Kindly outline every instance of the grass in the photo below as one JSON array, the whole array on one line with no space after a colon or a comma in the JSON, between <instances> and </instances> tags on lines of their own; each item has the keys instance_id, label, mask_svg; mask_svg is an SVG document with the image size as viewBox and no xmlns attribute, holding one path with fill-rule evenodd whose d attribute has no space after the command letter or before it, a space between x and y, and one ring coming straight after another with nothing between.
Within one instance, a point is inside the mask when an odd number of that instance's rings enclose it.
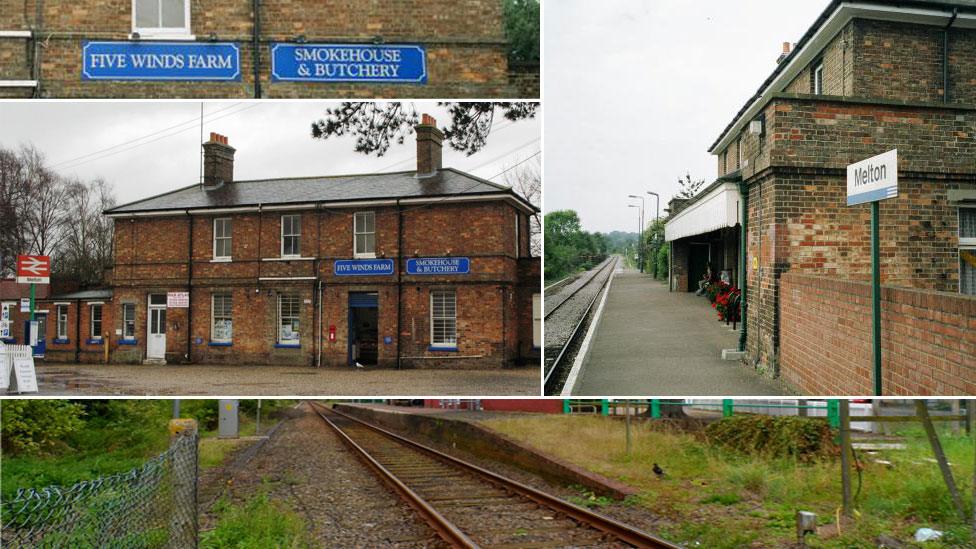
<instances>
[{"instance_id":1,"label":"grass","mask_svg":"<svg viewBox=\"0 0 976 549\"><path fill-rule=\"evenodd\" d=\"M225 548L244 549L263 549L267 548L286 549L298 549L312 546L307 538L306 529L303 519L295 513L270 500L266 493L261 492L242 505L233 505L222 499L214 506L218 516L216 526L213 530L201 534L200 545L201 549L221 549Z\"/></svg>"},{"instance_id":2,"label":"grass","mask_svg":"<svg viewBox=\"0 0 976 549\"><path fill-rule=\"evenodd\" d=\"M833 457L805 463L792 458L758 457L709 446L704 438L645 423L633 425L631 456L625 454L624 422L597 416L542 416L490 420L485 423L490 427L585 468L622 481L641 490L636 501L670 523L660 534L692 547L781 547L795 541L795 514L798 509L817 513L819 525L833 524L840 504L839 464ZM919 527L930 527L947 532L942 541L926 543L927 548L971 546L965 523L956 516L936 463L925 461L932 453L920 427L903 431L908 450L884 452L878 457L893 462L893 469L866 460L861 452L861 490L855 505L859 514L851 524L842 523L840 533L808 537L809 547L871 547L880 533L907 541ZM941 438L964 501L969 505L974 463L973 439L942 432ZM651 469L656 462L667 472L660 480Z\"/></svg>"}]
</instances>

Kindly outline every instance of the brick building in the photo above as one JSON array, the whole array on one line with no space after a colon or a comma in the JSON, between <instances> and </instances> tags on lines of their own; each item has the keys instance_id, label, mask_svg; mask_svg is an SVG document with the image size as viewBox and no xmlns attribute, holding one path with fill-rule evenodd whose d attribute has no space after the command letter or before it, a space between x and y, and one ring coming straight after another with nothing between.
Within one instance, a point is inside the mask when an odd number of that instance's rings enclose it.
<instances>
[{"instance_id":1,"label":"brick building","mask_svg":"<svg viewBox=\"0 0 976 549\"><path fill-rule=\"evenodd\" d=\"M87 0L69 3L55 0L0 0L0 97L138 97L250 98L255 97L434 97L467 98L538 97L538 78L508 69L502 0L360 0L349 2L306 0L196 0Z\"/></svg>"},{"instance_id":2,"label":"brick building","mask_svg":"<svg viewBox=\"0 0 976 549\"><path fill-rule=\"evenodd\" d=\"M719 179L669 218L667 233L673 248L672 289L687 289L705 253L745 283L746 320L742 338L748 362L775 375L780 375L804 394L871 394L872 386L870 287L870 206L847 206L846 166L892 149L898 149L899 196L880 202L883 372L886 394L976 394L976 207L976 1L935 1L835 0L795 46L787 43L774 71L728 125L709 151L717 156ZM746 262L737 261L743 246Z\"/></svg>"},{"instance_id":3,"label":"brick building","mask_svg":"<svg viewBox=\"0 0 976 549\"><path fill-rule=\"evenodd\" d=\"M235 151L224 137L213 133L204 147L204 182L107 210L116 225L111 288L96 295L66 294L48 300L66 319L63 333L48 321L47 356L59 360L102 360L105 347L114 362L223 363L229 364L376 365L391 367L494 367L538 363L541 326L539 320L540 260L530 256L529 216L537 209L508 188L441 165L442 133L427 115L417 129L417 171L394 173L239 181L232 176Z\"/></svg>"}]
</instances>

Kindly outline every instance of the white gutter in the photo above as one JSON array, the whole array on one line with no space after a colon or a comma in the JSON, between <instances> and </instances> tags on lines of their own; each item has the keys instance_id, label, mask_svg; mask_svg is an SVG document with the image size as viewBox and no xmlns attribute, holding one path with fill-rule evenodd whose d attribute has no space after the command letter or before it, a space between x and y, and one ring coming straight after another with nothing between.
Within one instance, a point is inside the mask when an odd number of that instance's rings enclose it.
<instances>
[{"instance_id":1,"label":"white gutter","mask_svg":"<svg viewBox=\"0 0 976 549\"><path fill-rule=\"evenodd\" d=\"M751 120L755 119L768 103L774 93L782 92L794 79L852 19L857 18L897 22L901 22L944 27L953 16L951 11L935 9L905 8L861 2L842 3L803 47L795 53L786 67L736 121L709 152L714 154L727 148ZM959 13L953 28L976 28L976 15Z\"/></svg>"}]
</instances>

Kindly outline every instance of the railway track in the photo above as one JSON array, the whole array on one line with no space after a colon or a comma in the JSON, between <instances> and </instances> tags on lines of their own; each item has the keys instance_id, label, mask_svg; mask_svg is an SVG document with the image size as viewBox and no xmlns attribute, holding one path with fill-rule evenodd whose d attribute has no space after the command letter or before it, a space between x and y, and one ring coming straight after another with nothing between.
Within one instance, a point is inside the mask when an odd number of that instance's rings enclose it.
<instances>
[{"instance_id":1,"label":"railway track","mask_svg":"<svg viewBox=\"0 0 976 549\"><path fill-rule=\"evenodd\" d=\"M619 261L618 257L612 256L595 268L581 276L555 295L546 299L544 317L546 324L545 334L544 391L546 395L559 394L565 381L565 377L568 373L565 363L569 362L579 337L583 333L593 307L610 278Z\"/></svg>"},{"instance_id":2,"label":"railway track","mask_svg":"<svg viewBox=\"0 0 976 549\"><path fill-rule=\"evenodd\" d=\"M679 546L492 472L453 457L318 403L311 403L315 411L366 464L422 517L444 541L455 547L628 547L675 548Z\"/></svg>"}]
</instances>

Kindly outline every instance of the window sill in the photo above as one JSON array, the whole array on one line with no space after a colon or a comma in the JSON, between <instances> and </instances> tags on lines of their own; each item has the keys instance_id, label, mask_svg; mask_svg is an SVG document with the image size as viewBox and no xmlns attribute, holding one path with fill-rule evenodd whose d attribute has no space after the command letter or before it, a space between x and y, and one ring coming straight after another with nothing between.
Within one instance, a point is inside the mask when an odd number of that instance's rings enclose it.
<instances>
[{"instance_id":1,"label":"window sill","mask_svg":"<svg viewBox=\"0 0 976 549\"><path fill-rule=\"evenodd\" d=\"M262 261L312 261L316 259L315 257L289 256L281 256L283 257L271 258L262 258Z\"/></svg>"},{"instance_id":2,"label":"window sill","mask_svg":"<svg viewBox=\"0 0 976 549\"><path fill-rule=\"evenodd\" d=\"M300 349L302 344L297 343L276 343L273 348L286 349Z\"/></svg>"},{"instance_id":3,"label":"window sill","mask_svg":"<svg viewBox=\"0 0 976 549\"><path fill-rule=\"evenodd\" d=\"M86 339L85 344L88 345L100 345L105 341L101 338L96 339L92 338L88 338L90 339Z\"/></svg>"},{"instance_id":4,"label":"window sill","mask_svg":"<svg viewBox=\"0 0 976 549\"><path fill-rule=\"evenodd\" d=\"M118 340L118 345L137 345L138 341L135 339L122 339Z\"/></svg>"},{"instance_id":5,"label":"window sill","mask_svg":"<svg viewBox=\"0 0 976 549\"><path fill-rule=\"evenodd\" d=\"M459 348L457 346L449 347L433 346L429 346L428 349L429 352L459 352Z\"/></svg>"},{"instance_id":6,"label":"window sill","mask_svg":"<svg viewBox=\"0 0 976 549\"><path fill-rule=\"evenodd\" d=\"M0 338L0 342L2 342L6 344L16 344L16 339L14 338Z\"/></svg>"},{"instance_id":7,"label":"window sill","mask_svg":"<svg viewBox=\"0 0 976 549\"><path fill-rule=\"evenodd\" d=\"M56 338L52 340L52 344L69 344L70 340L66 338Z\"/></svg>"},{"instance_id":8,"label":"window sill","mask_svg":"<svg viewBox=\"0 0 976 549\"><path fill-rule=\"evenodd\" d=\"M377 257L375 253L371 253L373 254L354 254L354 259L376 259Z\"/></svg>"},{"instance_id":9,"label":"window sill","mask_svg":"<svg viewBox=\"0 0 976 549\"><path fill-rule=\"evenodd\" d=\"M230 342L210 341L209 343L208 341L208 346L213 347L231 347L234 343Z\"/></svg>"},{"instance_id":10,"label":"window sill","mask_svg":"<svg viewBox=\"0 0 976 549\"><path fill-rule=\"evenodd\" d=\"M214 263L231 263L233 258L229 257L221 257L219 258L214 258L209 262Z\"/></svg>"},{"instance_id":11,"label":"window sill","mask_svg":"<svg viewBox=\"0 0 976 549\"><path fill-rule=\"evenodd\" d=\"M188 34L175 32L171 34L157 32L151 29L138 29L129 34L129 40L140 41L192 41L196 40L196 36L192 34ZM139 33L139 38L138 39L134 37L134 33Z\"/></svg>"}]
</instances>

